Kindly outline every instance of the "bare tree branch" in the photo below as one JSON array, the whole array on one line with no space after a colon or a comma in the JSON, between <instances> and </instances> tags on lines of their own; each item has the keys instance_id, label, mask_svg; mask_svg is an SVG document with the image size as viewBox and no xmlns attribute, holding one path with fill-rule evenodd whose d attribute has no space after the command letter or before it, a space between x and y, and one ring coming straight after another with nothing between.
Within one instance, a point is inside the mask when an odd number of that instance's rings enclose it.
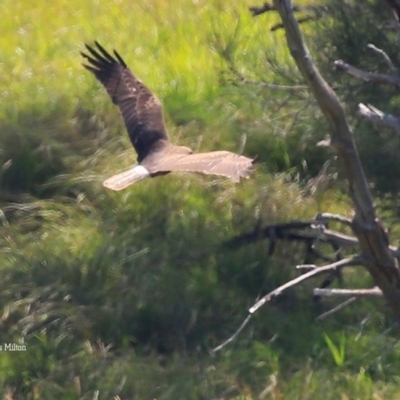
<instances>
[{"instance_id":1,"label":"bare tree branch","mask_svg":"<svg viewBox=\"0 0 400 400\"><path fill-rule=\"evenodd\" d=\"M225 246L236 248L267 239L270 240L270 247L269 256L274 253L276 242L280 240L303 242L309 247L309 251L325 261L331 260L318 252L314 245L318 242L321 243L329 244L334 248L347 247L359 245L359 241L357 237L327 229L326 225L328 221L339 222L347 226L352 222L343 216L326 213L322 213L317 215L314 220L304 221L295 221L284 223L264 226L264 227L257 226L253 231L249 232L243 233L225 242ZM394 257L400 259L400 249L394 246L388 246L389 250Z\"/></svg>"},{"instance_id":2,"label":"bare tree branch","mask_svg":"<svg viewBox=\"0 0 400 400\"><path fill-rule=\"evenodd\" d=\"M310 271L288 282L275 289L263 297L249 309L249 313L252 314L254 313L261 307L272 299L280 295L285 291L290 288L299 284L300 283L318 275L335 270L348 266L360 265L363 261L361 257L356 256L352 258L347 258L331 264L313 269Z\"/></svg>"},{"instance_id":3,"label":"bare tree branch","mask_svg":"<svg viewBox=\"0 0 400 400\"><path fill-rule=\"evenodd\" d=\"M377 287L369 289L337 289L315 288L314 291L314 295L319 296L329 297L336 296L346 297L350 296L355 297L382 297L382 291Z\"/></svg>"},{"instance_id":4,"label":"bare tree branch","mask_svg":"<svg viewBox=\"0 0 400 400\"><path fill-rule=\"evenodd\" d=\"M297 265L295 268L298 270L304 271L303 270L307 271L314 270L318 268L318 266L314 264L300 264L302 265Z\"/></svg>"},{"instance_id":5,"label":"bare tree branch","mask_svg":"<svg viewBox=\"0 0 400 400\"><path fill-rule=\"evenodd\" d=\"M276 11L275 7L271 4L266 2L261 6L253 6L249 7L249 9L253 17L260 15L264 13L272 10Z\"/></svg>"},{"instance_id":6,"label":"bare tree branch","mask_svg":"<svg viewBox=\"0 0 400 400\"><path fill-rule=\"evenodd\" d=\"M284 223L264 226L263 228L258 227L253 231L236 236L224 244L230 247L238 247L259 241L266 238L272 241L280 240L297 241L309 243L315 242L317 240L323 243L328 243L333 244L336 246L346 246L353 245L358 243L357 238L326 229L324 225L317 219L316 220L304 221L295 221ZM307 229L313 229L311 230L307 232Z\"/></svg>"},{"instance_id":7,"label":"bare tree branch","mask_svg":"<svg viewBox=\"0 0 400 400\"><path fill-rule=\"evenodd\" d=\"M323 320L337 312L341 311L343 309L357 300L357 297L352 297L348 299L332 309L318 316L316 319L320 321Z\"/></svg>"},{"instance_id":8,"label":"bare tree branch","mask_svg":"<svg viewBox=\"0 0 400 400\"><path fill-rule=\"evenodd\" d=\"M266 2L261 6L253 6L249 7L249 9L253 16L257 16L263 13L271 11L277 11L276 7L273 4ZM295 12L304 11L310 10L316 8L312 6L298 6L294 5L293 7L293 11Z\"/></svg>"},{"instance_id":9,"label":"bare tree branch","mask_svg":"<svg viewBox=\"0 0 400 400\"><path fill-rule=\"evenodd\" d=\"M380 125L391 128L400 136L400 118L391 114L386 114L380 110L373 106L369 104L366 105L361 102L358 106L358 111L361 116Z\"/></svg>"},{"instance_id":10,"label":"bare tree branch","mask_svg":"<svg viewBox=\"0 0 400 400\"><path fill-rule=\"evenodd\" d=\"M320 18L320 16L316 17L317 16L304 16L306 17L301 17L297 19L297 20L299 24ZM281 29L284 27L282 23L278 23L278 24L273 25L270 29L271 32Z\"/></svg>"},{"instance_id":11,"label":"bare tree branch","mask_svg":"<svg viewBox=\"0 0 400 400\"><path fill-rule=\"evenodd\" d=\"M391 8L393 12L394 16L396 20L396 21L400 21L400 4L398 0L385 0L385 1Z\"/></svg>"},{"instance_id":12,"label":"bare tree branch","mask_svg":"<svg viewBox=\"0 0 400 400\"><path fill-rule=\"evenodd\" d=\"M284 85L273 83L262 81L253 80L248 78L238 71L236 69L230 68L231 72L239 79L240 83L248 85L253 85L259 87L266 88L274 90L287 91L292 92L303 91L307 88L306 87L305 85Z\"/></svg>"},{"instance_id":13,"label":"bare tree branch","mask_svg":"<svg viewBox=\"0 0 400 400\"><path fill-rule=\"evenodd\" d=\"M221 350L227 345L236 339L236 338L242 331L246 326L250 320L252 316L252 314L249 314L240 326L231 337L230 337L224 342L220 345L211 350L212 353L215 353Z\"/></svg>"},{"instance_id":14,"label":"bare tree branch","mask_svg":"<svg viewBox=\"0 0 400 400\"><path fill-rule=\"evenodd\" d=\"M312 20L316 20L322 18L327 11L328 7L324 5L319 5L313 6L315 5L303 6L293 5L293 12L304 12L309 14L303 17L299 17L297 20L299 24ZM256 6L248 7L253 16L254 17L270 11L278 11L274 4L266 2L261 6ZM282 23L278 23L271 27L270 31L275 31L284 27Z\"/></svg>"},{"instance_id":15,"label":"bare tree branch","mask_svg":"<svg viewBox=\"0 0 400 400\"><path fill-rule=\"evenodd\" d=\"M355 212L352 222L353 231L358 239L364 265L368 270L377 285L382 291L385 298L399 321L400 319L400 274L398 264L389 248L387 234L376 214L372 197L353 138L353 134L346 117L344 109L334 91L323 78L314 63L307 47L304 42L296 20L294 16L290 0L274 0L274 4L280 14L285 30L288 47L295 62L316 99L318 104L330 127L331 144L343 165L349 184L349 192L354 204ZM376 83L382 83L391 84L400 88L400 77L389 77L385 75L366 73L342 62L336 62L338 67L350 71L358 77L370 81L373 77ZM314 270L304 275L312 273L319 270Z\"/></svg>"},{"instance_id":16,"label":"bare tree branch","mask_svg":"<svg viewBox=\"0 0 400 400\"><path fill-rule=\"evenodd\" d=\"M367 47L383 57L383 58L391 71L395 73L397 72L397 68L394 65L387 53L381 49L378 48L374 45L370 43L370 44L367 45Z\"/></svg>"},{"instance_id":17,"label":"bare tree branch","mask_svg":"<svg viewBox=\"0 0 400 400\"><path fill-rule=\"evenodd\" d=\"M323 213L319 213L315 216L315 220L320 222L322 223L326 223L331 221L334 222L339 222L349 227L351 227L352 222L351 221L351 220L343 216L337 214Z\"/></svg>"},{"instance_id":18,"label":"bare tree branch","mask_svg":"<svg viewBox=\"0 0 400 400\"><path fill-rule=\"evenodd\" d=\"M350 65L345 62L341 60L336 60L334 64L337 71L344 72L356 78L369 83L389 85L400 88L400 78L397 74L389 75L365 71Z\"/></svg>"},{"instance_id":19,"label":"bare tree branch","mask_svg":"<svg viewBox=\"0 0 400 400\"><path fill-rule=\"evenodd\" d=\"M358 240L357 238L353 236L347 235L330 230L326 229L323 229L322 232L327 242L333 242L340 246L351 246L356 245L358 244Z\"/></svg>"}]
</instances>

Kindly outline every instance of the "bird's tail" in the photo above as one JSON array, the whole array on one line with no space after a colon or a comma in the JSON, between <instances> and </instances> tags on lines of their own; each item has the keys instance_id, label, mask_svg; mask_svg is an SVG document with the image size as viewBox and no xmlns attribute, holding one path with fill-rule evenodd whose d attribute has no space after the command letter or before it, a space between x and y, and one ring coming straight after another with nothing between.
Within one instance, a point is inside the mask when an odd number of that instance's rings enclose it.
<instances>
[{"instance_id":1,"label":"bird's tail","mask_svg":"<svg viewBox=\"0 0 400 400\"><path fill-rule=\"evenodd\" d=\"M116 191L119 191L138 181L146 178L150 176L149 171L144 167L140 165L135 165L134 167L113 176L104 181L103 184L106 188Z\"/></svg>"}]
</instances>

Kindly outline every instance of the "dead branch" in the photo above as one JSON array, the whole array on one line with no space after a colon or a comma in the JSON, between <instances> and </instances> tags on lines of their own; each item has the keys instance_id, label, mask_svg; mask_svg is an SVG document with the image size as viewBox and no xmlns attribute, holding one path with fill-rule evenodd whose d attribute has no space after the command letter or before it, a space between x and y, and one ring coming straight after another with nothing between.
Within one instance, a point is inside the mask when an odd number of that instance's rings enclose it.
<instances>
[{"instance_id":1,"label":"dead branch","mask_svg":"<svg viewBox=\"0 0 400 400\"><path fill-rule=\"evenodd\" d=\"M360 115L364 118L383 126L388 127L394 130L400 137L400 118L391 114L386 114L380 110L373 106L369 104L366 105L361 102L358 106L358 111Z\"/></svg>"},{"instance_id":2,"label":"dead branch","mask_svg":"<svg viewBox=\"0 0 400 400\"><path fill-rule=\"evenodd\" d=\"M306 17L301 17L297 20L299 24L320 18L319 16L304 16ZM278 24L273 25L270 29L271 32L281 29L284 27L282 23L278 23Z\"/></svg>"},{"instance_id":3,"label":"dead branch","mask_svg":"<svg viewBox=\"0 0 400 400\"><path fill-rule=\"evenodd\" d=\"M239 76L238 76L240 80L240 83L249 85L253 85L258 87L270 89L274 90L285 91L293 92L304 91L305 88L306 90L306 86L302 85L292 85L292 86L273 83L253 80L245 77L243 75Z\"/></svg>"},{"instance_id":4,"label":"dead branch","mask_svg":"<svg viewBox=\"0 0 400 400\"><path fill-rule=\"evenodd\" d=\"M337 214L325 213L319 213L315 216L315 220L320 222L326 224L331 221L334 222L339 222L349 227L351 227L351 220L343 216Z\"/></svg>"},{"instance_id":5,"label":"dead branch","mask_svg":"<svg viewBox=\"0 0 400 400\"><path fill-rule=\"evenodd\" d=\"M309 14L303 17L299 17L297 20L299 24L313 20L316 20L322 18L326 12L328 8L327 6L323 6L319 5L315 6L309 5L311 6L301 6L293 5L293 12L304 12ZM250 13L251 11L253 18L267 12L272 11L278 11L274 4L266 2L261 6L255 6L249 7ZM282 23L278 23L271 27L270 30L271 32L275 31L284 27Z\"/></svg>"},{"instance_id":6,"label":"dead branch","mask_svg":"<svg viewBox=\"0 0 400 400\"><path fill-rule=\"evenodd\" d=\"M323 313L315 319L320 321L323 320L337 312L341 311L343 309L357 300L357 297L351 297L332 309L328 311Z\"/></svg>"},{"instance_id":7,"label":"dead branch","mask_svg":"<svg viewBox=\"0 0 400 400\"><path fill-rule=\"evenodd\" d=\"M367 45L367 47L383 57L384 60L391 71L395 73L397 72L397 68L394 65L387 53L383 50L370 43L370 44Z\"/></svg>"},{"instance_id":8,"label":"dead branch","mask_svg":"<svg viewBox=\"0 0 400 400\"><path fill-rule=\"evenodd\" d=\"M263 297L249 309L249 313L251 314L255 313L258 309L268 302L282 294L286 290L295 286L302 282L319 275L328 272L340 269L344 267L349 266L360 265L363 261L361 257L355 256L356 257L348 258L344 259L328 265L316 268L286 283L275 289Z\"/></svg>"},{"instance_id":9,"label":"dead branch","mask_svg":"<svg viewBox=\"0 0 400 400\"><path fill-rule=\"evenodd\" d=\"M268 254L273 256L278 240L285 241L301 242L305 244L306 248L306 256L312 254L325 261L333 261L332 259L318 252L315 246L316 243L331 245L335 252L344 247L353 247L359 245L358 237L345 234L332 230L326 228L329 221L335 222L339 222L347 226L351 225L351 221L343 216L326 213L316 214L315 219L307 221L295 221L261 227L257 225L253 231L249 232L243 233L227 241L224 245L231 248L236 248L248 245L266 239L270 241L269 251ZM400 249L394 246L387 246L394 258L400 259Z\"/></svg>"},{"instance_id":10,"label":"dead branch","mask_svg":"<svg viewBox=\"0 0 400 400\"><path fill-rule=\"evenodd\" d=\"M389 248L387 234L376 214L372 197L354 141L353 134L346 117L344 109L336 94L324 79L315 65L307 47L304 42L297 22L294 16L290 0L274 0L274 4L280 14L285 30L288 47L295 62L316 99L319 106L329 125L331 140L331 147L336 151L338 158L342 163L349 183L349 192L355 207L355 214L352 220L352 229L359 242L364 266L368 269L376 284L382 291L386 300L390 305L398 320L400 320L400 274L398 264ZM398 76L392 76L368 73L357 69L339 61L336 66L362 79L370 82L391 84L400 88L400 80ZM310 274L319 270L315 269L304 275Z\"/></svg>"},{"instance_id":11,"label":"dead branch","mask_svg":"<svg viewBox=\"0 0 400 400\"><path fill-rule=\"evenodd\" d=\"M307 271L314 270L318 268L318 266L314 264L303 264L301 265L297 265L295 268L298 270L304 271L303 270Z\"/></svg>"},{"instance_id":12,"label":"dead branch","mask_svg":"<svg viewBox=\"0 0 400 400\"><path fill-rule=\"evenodd\" d=\"M342 60L338 60L334 62L335 70L342 72L368 83L388 85L400 88L400 77L396 74L389 75L371 72L360 69L350 65Z\"/></svg>"},{"instance_id":13,"label":"dead branch","mask_svg":"<svg viewBox=\"0 0 400 400\"><path fill-rule=\"evenodd\" d=\"M307 88L306 85L285 85L263 81L255 80L249 78L236 68L234 64L231 60L224 56L223 52L220 51L221 56L228 62L229 69L232 74L238 79L235 81L235 84L238 83L245 85L253 85L257 87L265 88L275 90L284 91L288 91L292 93L303 92Z\"/></svg>"},{"instance_id":14,"label":"dead branch","mask_svg":"<svg viewBox=\"0 0 400 400\"><path fill-rule=\"evenodd\" d=\"M400 4L398 0L385 0L385 1L390 7L391 8L395 18L398 23L400 20Z\"/></svg>"},{"instance_id":15,"label":"dead branch","mask_svg":"<svg viewBox=\"0 0 400 400\"><path fill-rule=\"evenodd\" d=\"M261 6L253 6L249 7L249 9L253 16L257 16L262 14L263 13L271 11L276 11L276 7L273 4L266 2ZM297 5L293 6L293 10L294 12L305 11L315 8L311 6L295 6Z\"/></svg>"},{"instance_id":16,"label":"dead branch","mask_svg":"<svg viewBox=\"0 0 400 400\"><path fill-rule=\"evenodd\" d=\"M327 243L334 243L339 246L353 246L358 244L358 240L356 237L344 234L323 228L322 232Z\"/></svg>"},{"instance_id":17,"label":"dead branch","mask_svg":"<svg viewBox=\"0 0 400 400\"><path fill-rule=\"evenodd\" d=\"M237 336L239 335L249 322L252 316L252 314L249 314L240 326L234 333L231 337L230 337L224 342L213 349L211 351L212 355L213 354L221 350L227 345L236 339Z\"/></svg>"},{"instance_id":18,"label":"dead branch","mask_svg":"<svg viewBox=\"0 0 400 400\"><path fill-rule=\"evenodd\" d=\"M225 243L226 246L234 248L256 242L262 239L268 239L271 241L281 240L305 242L306 243L314 243L317 239L322 243L327 243L336 246L347 246L357 244L357 239L351 236L342 234L338 232L327 230L321 221L316 219L315 220L303 221L295 221L284 223L264 226L263 228L256 227L254 231L238 235ZM310 228L310 231L305 231Z\"/></svg>"},{"instance_id":19,"label":"dead branch","mask_svg":"<svg viewBox=\"0 0 400 400\"><path fill-rule=\"evenodd\" d=\"M352 296L353 297L382 297L382 291L377 287L369 289L338 289L314 288L314 295L322 297L322 296L327 297L337 296L344 297Z\"/></svg>"}]
</instances>

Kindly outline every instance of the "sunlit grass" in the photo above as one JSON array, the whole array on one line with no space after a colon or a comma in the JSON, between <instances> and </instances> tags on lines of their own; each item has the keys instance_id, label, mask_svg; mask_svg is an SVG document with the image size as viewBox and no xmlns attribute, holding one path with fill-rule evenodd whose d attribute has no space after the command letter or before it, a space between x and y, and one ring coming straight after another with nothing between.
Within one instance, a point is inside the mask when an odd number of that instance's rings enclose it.
<instances>
[{"instance_id":1,"label":"sunlit grass","mask_svg":"<svg viewBox=\"0 0 400 400\"><path fill-rule=\"evenodd\" d=\"M254 39L260 36L262 28L247 15L245 5L238 8L228 7L222 2L188 1L174 2L173 7L164 1L141 2L134 4L117 1L107 2L93 1L82 3L77 2L59 1L48 7L23 1L15 2L7 0L2 5L3 22L1 29L3 33L0 38L1 58L1 82L8 82L8 88L2 95L7 99L18 95L19 89L28 92L33 89L29 97L20 98L19 105L29 102L35 103L40 99L49 101L53 95L65 93L78 97L90 87L98 87L91 76L81 68L79 50L83 50L83 43L98 40L105 46L117 49L124 57L133 70L161 96L177 87L197 97L216 86L216 66L220 60L210 45L210 37L217 33L228 41L238 23L244 33L241 39L241 49L260 46ZM272 44L274 39L270 38L262 41Z\"/></svg>"}]
</instances>

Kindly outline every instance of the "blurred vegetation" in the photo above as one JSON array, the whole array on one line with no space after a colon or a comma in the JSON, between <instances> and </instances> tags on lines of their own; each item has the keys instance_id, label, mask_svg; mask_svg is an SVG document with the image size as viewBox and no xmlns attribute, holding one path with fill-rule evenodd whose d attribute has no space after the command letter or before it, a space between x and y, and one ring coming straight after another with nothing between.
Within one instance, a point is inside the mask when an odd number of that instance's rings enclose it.
<instances>
[{"instance_id":1,"label":"blurred vegetation","mask_svg":"<svg viewBox=\"0 0 400 400\"><path fill-rule=\"evenodd\" d=\"M232 5L219 0L205 1L175 0L173 6L164 0L135 2L57 0L49 4L3 0L0 30L0 224L0 305L0 343L26 344L26 352L0 351L0 394L5 399L337 399L400 398L398 382L399 351L390 335L379 335L392 323L376 301L362 300L321 324L314 321L319 314L337 304L336 300L313 301L311 294L315 281L291 292L259 312L234 344L213 356L209 351L229 337L244 319L247 310L259 296L296 275L294 266L304 261L304 251L298 244L280 243L273 256L268 256L268 243L262 242L231 250L222 244L234 236L253 229L258 224L310 218L320 211L350 215L351 209L342 180L328 179L325 187L309 187L328 159L330 171L336 171L335 158L314 144L326 136L326 127L288 55L282 32L268 33L278 18L272 14L252 19L248 11L251 0ZM117 48L137 75L163 100L172 140L199 150L224 148L260 158L252 178L237 185L222 179L182 174L145 181L118 194L104 190L101 180L133 163L135 157L116 109L98 83L81 66L80 50L95 39L108 48ZM360 287L371 282L361 270L345 271L345 280ZM315 22L304 27L310 39L321 38L326 27ZM336 47L331 30L327 50ZM268 83L298 88L277 90ZM333 17L328 20L332 27L339 22ZM345 59L359 65L359 59ZM344 41L339 47L353 46Z\"/></svg>"}]
</instances>

